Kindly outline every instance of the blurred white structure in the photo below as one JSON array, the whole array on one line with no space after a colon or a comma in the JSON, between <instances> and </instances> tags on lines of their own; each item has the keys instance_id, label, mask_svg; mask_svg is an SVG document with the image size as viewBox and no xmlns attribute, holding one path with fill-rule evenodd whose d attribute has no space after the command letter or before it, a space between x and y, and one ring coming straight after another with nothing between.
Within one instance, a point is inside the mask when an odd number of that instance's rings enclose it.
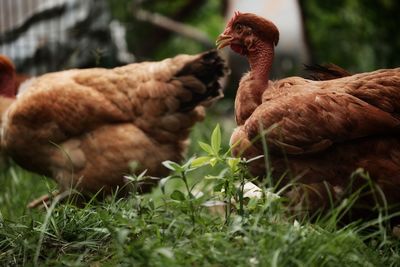
<instances>
[{"instance_id":1,"label":"blurred white structure","mask_svg":"<svg viewBox=\"0 0 400 267\"><path fill-rule=\"evenodd\" d=\"M18 61L29 57L33 57L36 50L48 43L61 42L69 42L68 30L86 18L90 9L89 5L90 1L83 1L79 4L79 0L2 0L0 7L0 34L8 34L9 37L3 38L10 40L3 43L0 48L0 52L10 57L15 61ZM13 31L19 31L23 31L23 34L16 34L12 36Z\"/></svg>"},{"instance_id":2,"label":"blurred white structure","mask_svg":"<svg viewBox=\"0 0 400 267\"><path fill-rule=\"evenodd\" d=\"M126 45L124 28L119 24L111 24L111 16L107 0L0 0L0 53L6 55L12 59L16 65L19 72L35 75L67 68L100 66L113 66L133 61L133 56L128 53Z\"/></svg>"}]
</instances>

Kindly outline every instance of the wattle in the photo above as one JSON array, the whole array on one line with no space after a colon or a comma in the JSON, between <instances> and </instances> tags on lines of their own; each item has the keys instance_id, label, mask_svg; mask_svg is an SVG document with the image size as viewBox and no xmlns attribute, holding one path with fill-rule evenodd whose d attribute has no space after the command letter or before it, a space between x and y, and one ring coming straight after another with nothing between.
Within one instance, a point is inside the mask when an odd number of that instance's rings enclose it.
<instances>
[{"instance_id":1,"label":"wattle","mask_svg":"<svg viewBox=\"0 0 400 267\"><path fill-rule=\"evenodd\" d=\"M236 44L231 44L230 47L233 51L241 55L245 55L246 53L245 54L245 49L242 45Z\"/></svg>"}]
</instances>

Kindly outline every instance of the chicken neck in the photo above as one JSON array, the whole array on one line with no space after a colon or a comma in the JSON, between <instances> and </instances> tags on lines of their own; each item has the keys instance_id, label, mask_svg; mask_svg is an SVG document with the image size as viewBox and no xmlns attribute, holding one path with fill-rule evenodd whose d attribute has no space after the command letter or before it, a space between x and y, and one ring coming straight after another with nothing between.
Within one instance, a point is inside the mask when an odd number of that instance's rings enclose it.
<instances>
[{"instance_id":1,"label":"chicken neck","mask_svg":"<svg viewBox=\"0 0 400 267\"><path fill-rule=\"evenodd\" d=\"M236 121L238 125L244 124L254 111L262 102L262 96L264 92L268 87L269 76L274 54L274 44L262 43L260 45L250 51L247 55L248 60L250 64L250 75L240 82L235 101L235 111Z\"/></svg>"},{"instance_id":2,"label":"chicken neck","mask_svg":"<svg viewBox=\"0 0 400 267\"><path fill-rule=\"evenodd\" d=\"M250 51L247 57L249 62L251 71L250 72L251 77L253 80L257 80L267 85L269 78L269 74L272 66L274 55L274 44L269 42L264 42L260 41L255 47L255 48Z\"/></svg>"}]
</instances>

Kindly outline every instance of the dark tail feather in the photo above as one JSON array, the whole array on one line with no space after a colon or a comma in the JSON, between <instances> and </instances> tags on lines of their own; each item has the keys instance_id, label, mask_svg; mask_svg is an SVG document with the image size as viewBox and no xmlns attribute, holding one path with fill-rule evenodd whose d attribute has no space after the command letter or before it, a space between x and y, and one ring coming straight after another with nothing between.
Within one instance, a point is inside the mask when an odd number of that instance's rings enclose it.
<instances>
[{"instance_id":1,"label":"dark tail feather","mask_svg":"<svg viewBox=\"0 0 400 267\"><path fill-rule=\"evenodd\" d=\"M309 74L307 77L309 79L319 81L330 80L345 77L353 75L344 69L334 64L330 63L327 64L319 65L320 64L308 65L304 65L305 69Z\"/></svg>"},{"instance_id":2,"label":"dark tail feather","mask_svg":"<svg viewBox=\"0 0 400 267\"><path fill-rule=\"evenodd\" d=\"M196 84L203 88L199 90L193 90L194 88L187 87L192 93L192 99L181 106L181 111L187 111L192 109L199 105L208 105L212 102L224 96L223 94L219 80L227 74L228 70L224 60L221 58L216 50L211 50L201 54L193 61L185 65L177 75L177 79L184 79L188 77L193 77L200 82ZM193 82L191 86L197 86Z\"/></svg>"}]
</instances>

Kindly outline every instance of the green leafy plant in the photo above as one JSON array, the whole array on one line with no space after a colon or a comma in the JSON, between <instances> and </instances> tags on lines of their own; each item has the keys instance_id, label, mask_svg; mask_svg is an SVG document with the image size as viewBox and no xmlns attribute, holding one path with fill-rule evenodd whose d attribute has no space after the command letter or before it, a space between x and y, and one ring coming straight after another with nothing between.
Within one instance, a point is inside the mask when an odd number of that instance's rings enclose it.
<instances>
[{"instance_id":1,"label":"green leafy plant","mask_svg":"<svg viewBox=\"0 0 400 267\"><path fill-rule=\"evenodd\" d=\"M170 194L170 199L181 202L188 202L190 210L190 215L193 227L195 226L196 218L196 214L195 207L193 201L195 200L195 196L192 192L195 186L190 187L188 181L187 177L188 173L196 169L191 166L194 159L195 158L191 158L185 163L181 165L175 162L171 161L163 161L163 165L167 168L174 172L173 173L161 181L163 187L170 180L176 179L181 180L184 184L186 190L186 194L180 190L176 189Z\"/></svg>"},{"instance_id":2,"label":"green leafy plant","mask_svg":"<svg viewBox=\"0 0 400 267\"><path fill-rule=\"evenodd\" d=\"M238 205L238 214L241 216L245 216L244 201L244 186L249 180L250 174L248 173L247 166L250 161L255 159L247 160L230 156L232 147L225 152L221 151L221 130L219 124L217 124L212 133L210 139L210 144L199 142L200 147L207 153L207 155L196 158L192 160L191 165L195 167L204 166L208 166L215 167L219 165L223 168L218 175L208 175L204 178L214 181L214 192L218 193L222 192L224 200L226 204L225 209L225 216L226 222L229 222L232 208L232 198Z\"/></svg>"}]
</instances>

